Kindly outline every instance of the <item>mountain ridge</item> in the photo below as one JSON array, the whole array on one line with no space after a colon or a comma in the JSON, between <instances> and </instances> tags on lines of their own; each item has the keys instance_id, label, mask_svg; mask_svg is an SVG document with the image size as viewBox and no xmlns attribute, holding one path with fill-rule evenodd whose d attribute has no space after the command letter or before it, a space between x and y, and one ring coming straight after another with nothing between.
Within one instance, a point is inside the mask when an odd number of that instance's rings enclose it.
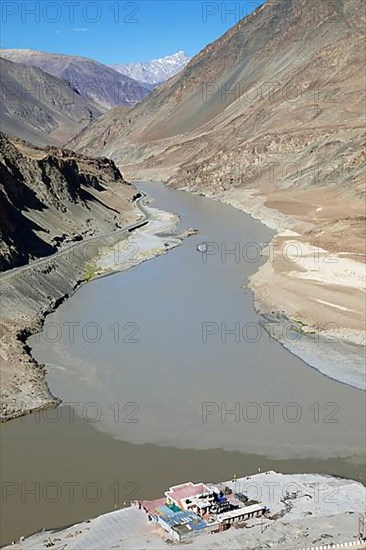
<instances>
[{"instance_id":1,"label":"mountain ridge","mask_svg":"<svg viewBox=\"0 0 366 550\"><path fill-rule=\"evenodd\" d=\"M194 140L215 141L215 135L230 132L229 140L235 146L266 132L301 131L304 124L318 128L340 127L340 123L334 119L346 103L340 103L348 90L337 89L340 70L334 71L332 67L343 48L352 48L341 56L341 66L351 78L349 93L356 102L348 125L362 126L362 76L356 74L361 58L357 53L364 39L353 26L363 13L362 4L359 0L325 1L317 18L303 10L300 14L296 11L299 4L292 0L285 4L268 2L237 24L219 39L205 48L191 60L182 72L156 90L144 101L114 123L108 130L103 117L86 128L72 143L76 148L98 154L104 152L122 164L128 164L132 157L143 171L144 162L149 170L156 161L159 166L164 164L163 158L156 159L153 149L170 148L181 151L184 164L190 161L189 144ZM172 174L181 163L179 154ZM308 46L304 47L303 40L307 37ZM270 55L271 50L277 52L275 57ZM336 13L335 7L342 11L341 15Z\"/></svg>"},{"instance_id":2,"label":"mountain ridge","mask_svg":"<svg viewBox=\"0 0 366 550\"><path fill-rule=\"evenodd\" d=\"M88 101L93 101L102 112L116 106L132 106L149 94L150 88L116 71L110 67L99 62L82 56L74 56L44 52L34 50L0 49L0 56L14 62L29 66L35 66L47 73L67 81L79 95Z\"/></svg>"},{"instance_id":3,"label":"mountain ridge","mask_svg":"<svg viewBox=\"0 0 366 550\"><path fill-rule=\"evenodd\" d=\"M83 126L100 116L102 112L96 104L83 98L65 81L47 73L36 67L19 64L0 57L1 93L1 103L0 110L2 131L22 139L27 139L38 145L52 144L59 145L79 132Z\"/></svg>"}]
</instances>

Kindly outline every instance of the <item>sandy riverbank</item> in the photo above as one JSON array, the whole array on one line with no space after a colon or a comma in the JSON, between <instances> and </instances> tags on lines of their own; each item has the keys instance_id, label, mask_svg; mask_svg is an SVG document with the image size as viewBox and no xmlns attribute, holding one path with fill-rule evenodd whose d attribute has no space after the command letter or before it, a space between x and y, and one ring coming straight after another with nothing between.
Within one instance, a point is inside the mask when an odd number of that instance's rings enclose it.
<instances>
[{"instance_id":1,"label":"sandy riverbank","mask_svg":"<svg viewBox=\"0 0 366 550\"><path fill-rule=\"evenodd\" d=\"M267 321L266 326L271 335L293 353L327 376L360 389L366 389L365 360L365 344L366 340L365 323L366 304L365 297L366 268L365 261L365 240L361 235L366 231L362 215L363 208L359 201L349 202L348 217L344 218L342 197L335 197L325 191L291 193L287 191L262 194L252 189L213 187L209 188L197 185L179 189L199 194L224 202L251 215L277 232L271 243L262 251L267 260L251 278L249 286L254 292L255 307Z\"/></svg>"},{"instance_id":2,"label":"sandy riverbank","mask_svg":"<svg viewBox=\"0 0 366 550\"><path fill-rule=\"evenodd\" d=\"M250 280L250 287L254 292L256 309L269 319L270 332L290 350L323 373L335 379L361 389L366 389L364 345L365 347L365 265L364 244L355 240L351 248L346 240L352 229L346 227L343 235L335 235L336 220L332 225L328 236L323 234L321 228L334 218L337 204L330 205L328 199L319 193L318 201L311 206L314 212L306 211L309 206L300 200L286 205L284 197L276 202L258 197L249 202L249 208L254 216L276 229L278 233L264 252L267 261ZM233 200L232 193L226 193L223 199L243 209L248 207L248 201L245 194ZM277 321L281 329L270 330ZM296 333L288 337L288 330ZM327 207L317 205L326 203ZM287 207L288 215L283 213ZM329 213L323 212L328 207ZM281 208L282 212L273 208Z\"/></svg>"},{"instance_id":3,"label":"sandy riverbank","mask_svg":"<svg viewBox=\"0 0 366 550\"><path fill-rule=\"evenodd\" d=\"M43 259L36 264L6 272L2 275L1 306L2 328L0 339L1 402L0 420L6 421L33 411L57 406L61 401L52 395L47 385L46 370L33 359L26 344L26 338L40 330L47 315L56 309L62 302L73 294L79 286L98 276L104 276L111 272L122 271L165 252L171 248L179 245L184 237L194 231L188 231L180 236L173 235L178 216L145 206L143 207L150 223L130 233L123 229L104 237L96 237L89 240L87 244L82 242L69 250Z\"/></svg>"},{"instance_id":4,"label":"sandy riverbank","mask_svg":"<svg viewBox=\"0 0 366 550\"><path fill-rule=\"evenodd\" d=\"M365 487L358 482L314 474L285 475L271 471L225 482L233 491L244 493L250 498L261 502L271 510L263 520L254 518L245 522L240 529L233 527L222 533L199 535L188 545L193 548L234 548L248 550L269 548L287 550L292 550L324 545L357 541L359 516L364 510L366 495ZM61 530L41 532L7 547L16 550L32 550L51 547L57 550L79 549L86 550L121 548L126 550L143 548L160 549L172 547L169 537L158 525L148 522L146 514L135 505L127 508L106 514ZM186 548L187 545L174 544L173 548ZM364 544L357 547L364 548Z\"/></svg>"},{"instance_id":5,"label":"sandy riverbank","mask_svg":"<svg viewBox=\"0 0 366 550\"><path fill-rule=\"evenodd\" d=\"M197 233L195 229L189 229L178 235L173 234L175 230L179 217L175 214L170 213L150 207L144 206L149 215L149 224L141 228L127 237L126 239L118 242L112 247L101 247L99 255L95 262L95 276L104 276L113 272L126 270L154 257L165 253L171 249L181 244L182 240L187 237Z\"/></svg>"}]
</instances>

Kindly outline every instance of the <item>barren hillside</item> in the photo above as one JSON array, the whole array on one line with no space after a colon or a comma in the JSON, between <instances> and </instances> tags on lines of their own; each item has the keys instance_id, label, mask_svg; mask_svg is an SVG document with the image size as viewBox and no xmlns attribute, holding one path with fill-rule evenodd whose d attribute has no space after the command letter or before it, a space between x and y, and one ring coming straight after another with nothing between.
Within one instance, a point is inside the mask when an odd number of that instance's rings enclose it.
<instances>
[{"instance_id":1,"label":"barren hillside","mask_svg":"<svg viewBox=\"0 0 366 550\"><path fill-rule=\"evenodd\" d=\"M0 49L0 55L9 60L30 67L38 67L43 71L67 82L78 95L85 100L94 102L102 113L118 105L127 106L135 105L150 93L150 87L108 66L91 59L83 57L21 49Z\"/></svg>"},{"instance_id":2,"label":"barren hillside","mask_svg":"<svg viewBox=\"0 0 366 550\"><path fill-rule=\"evenodd\" d=\"M37 145L53 144L58 145L70 139L91 121L98 117L102 112L93 101L89 101L83 98L72 88L68 82L50 75L35 67L28 67L0 58L1 108L0 106L1 127L2 131L22 139L26 139Z\"/></svg>"}]
</instances>

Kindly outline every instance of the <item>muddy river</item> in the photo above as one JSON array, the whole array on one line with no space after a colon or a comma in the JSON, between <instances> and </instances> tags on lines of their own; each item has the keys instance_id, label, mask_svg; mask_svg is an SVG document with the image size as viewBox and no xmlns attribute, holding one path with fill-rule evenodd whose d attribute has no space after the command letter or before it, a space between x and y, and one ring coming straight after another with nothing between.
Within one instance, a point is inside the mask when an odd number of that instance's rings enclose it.
<instances>
[{"instance_id":1,"label":"muddy river","mask_svg":"<svg viewBox=\"0 0 366 550\"><path fill-rule=\"evenodd\" d=\"M160 184L144 183L139 186L154 200L153 206L181 215L178 230L194 227L199 230L198 235L186 239L180 247L128 271L95 280L83 286L54 313L47 318L43 332L29 339L34 358L47 365L49 387L53 394L61 398L65 404L57 410L35 414L2 426L2 544L45 527L60 527L113 509L136 498L158 497L170 485L189 480L217 481L256 472L258 468L279 470L283 472L318 472L363 479L365 392L330 379L309 366L270 337L254 309L252 293L245 287L249 277L261 266L260 250L273 236L272 231L238 210L206 198L168 189ZM292 343L301 337L289 324L285 333Z\"/></svg>"}]
</instances>

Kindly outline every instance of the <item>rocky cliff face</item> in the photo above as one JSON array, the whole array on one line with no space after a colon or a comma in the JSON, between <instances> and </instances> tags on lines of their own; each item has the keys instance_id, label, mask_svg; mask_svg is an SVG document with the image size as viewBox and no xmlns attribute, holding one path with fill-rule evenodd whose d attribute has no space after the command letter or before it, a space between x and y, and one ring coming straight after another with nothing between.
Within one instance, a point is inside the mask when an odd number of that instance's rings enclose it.
<instances>
[{"instance_id":1,"label":"rocky cliff face","mask_svg":"<svg viewBox=\"0 0 366 550\"><path fill-rule=\"evenodd\" d=\"M105 233L123 225L134 210L131 200L133 193L112 161L105 159L92 159L68 150L48 147L43 150L0 133L0 269L4 270L27 263L33 259L52 254L67 244L99 234Z\"/></svg>"}]
</instances>

